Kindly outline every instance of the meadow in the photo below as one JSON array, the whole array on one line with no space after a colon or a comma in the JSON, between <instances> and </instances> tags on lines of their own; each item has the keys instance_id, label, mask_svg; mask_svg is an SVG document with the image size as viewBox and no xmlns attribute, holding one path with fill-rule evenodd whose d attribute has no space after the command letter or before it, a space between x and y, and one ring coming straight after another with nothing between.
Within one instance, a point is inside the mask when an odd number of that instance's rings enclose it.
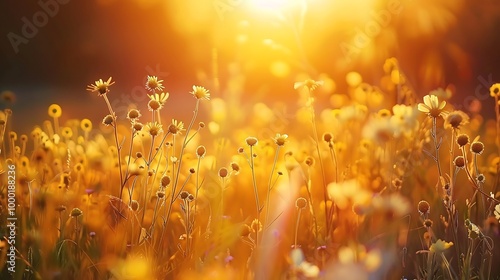
<instances>
[{"instance_id":1,"label":"meadow","mask_svg":"<svg viewBox=\"0 0 500 280\"><path fill-rule=\"evenodd\" d=\"M378 84L368 84L358 72L349 72L343 81L349 90L329 96L330 104L317 104L332 81L307 79L290 85L290 94L300 103L297 110L283 114L283 104L250 104L251 112L243 112L228 101L212 96L209 89L196 85L184 92L170 92L158 77L148 76L144 87L148 91L147 110L137 110L139 104L130 104L127 114L116 114L112 105L114 80L110 78L99 79L82 90L102 99L101 123L94 123L88 119L62 121L65 109L56 103L47 108L48 120L36 125L28 135L16 133L16 128L9 125L14 112L8 109L0 112L2 172L1 224L6 225L15 218L15 227L2 227L2 278L27 279L498 279L500 269L497 265L500 215L499 168L500 84L492 84L489 90L491 101L483 110L495 110L496 119L482 119L480 111L465 113L446 102L454 93L452 88L439 88L419 98L408 83L396 59L390 57L380 70L385 73ZM171 94L189 94L193 109L190 119L178 119L169 98Z\"/></svg>"}]
</instances>

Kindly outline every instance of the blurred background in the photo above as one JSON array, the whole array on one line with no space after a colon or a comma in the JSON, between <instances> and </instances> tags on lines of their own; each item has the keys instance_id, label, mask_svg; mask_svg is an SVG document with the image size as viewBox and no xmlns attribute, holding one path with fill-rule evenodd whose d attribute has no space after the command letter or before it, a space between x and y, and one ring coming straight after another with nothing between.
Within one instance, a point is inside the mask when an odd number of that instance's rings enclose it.
<instances>
[{"instance_id":1,"label":"blurred background","mask_svg":"<svg viewBox=\"0 0 500 280\"><path fill-rule=\"evenodd\" d=\"M146 104L144 85L147 75L159 76L170 95L169 110L190 115L192 104L183 105L193 84L202 85L209 89L214 97L223 97L237 90L246 103L283 101L295 104L297 99L292 83L307 77L315 79L331 79L331 92L342 93L345 86L345 73L358 71L367 83L378 85L383 72L382 66L387 58L395 56L419 97L438 87L456 86L455 104L462 104L468 95L482 101L484 116L493 116L493 108L487 92L491 83L500 82L500 2L496 0L274 0L267 1L255 0L51 0L29 1L3 0L0 4L0 87L2 107L14 109L13 121L17 131L28 133L33 126L48 118L47 107L55 102L63 106L63 119L88 117L99 121L106 113L105 103L100 98L86 91L85 86L100 78L105 79L111 76L116 82L109 95L115 106L127 106L129 102Z\"/></svg>"}]
</instances>

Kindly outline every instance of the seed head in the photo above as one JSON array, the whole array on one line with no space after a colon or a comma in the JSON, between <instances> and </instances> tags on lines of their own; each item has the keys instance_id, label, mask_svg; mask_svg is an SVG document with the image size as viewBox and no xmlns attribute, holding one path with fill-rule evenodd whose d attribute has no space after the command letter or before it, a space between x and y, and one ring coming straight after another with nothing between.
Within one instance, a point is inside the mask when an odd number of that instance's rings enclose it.
<instances>
[{"instance_id":1,"label":"seed head","mask_svg":"<svg viewBox=\"0 0 500 280\"><path fill-rule=\"evenodd\" d=\"M469 142L469 136L465 134L460 134L457 138L457 144L461 147L462 147L468 144Z\"/></svg>"},{"instance_id":2,"label":"seed head","mask_svg":"<svg viewBox=\"0 0 500 280\"><path fill-rule=\"evenodd\" d=\"M114 124L114 119L112 115L109 114L107 115L103 118L102 122L105 126L109 126Z\"/></svg>"},{"instance_id":3,"label":"seed head","mask_svg":"<svg viewBox=\"0 0 500 280\"><path fill-rule=\"evenodd\" d=\"M471 144L470 149L472 153L480 155L484 150L484 144L482 142L476 141Z\"/></svg>"},{"instance_id":4,"label":"seed head","mask_svg":"<svg viewBox=\"0 0 500 280\"><path fill-rule=\"evenodd\" d=\"M227 177L228 176L228 172L227 168L223 167L219 169L219 173L218 171L220 177L223 178Z\"/></svg>"},{"instance_id":5,"label":"seed head","mask_svg":"<svg viewBox=\"0 0 500 280\"><path fill-rule=\"evenodd\" d=\"M161 179L161 181L160 179L161 185L162 187L166 187L170 184L171 180L171 179L168 175L164 175Z\"/></svg>"},{"instance_id":6,"label":"seed head","mask_svg":"<svg viewBox=\"0 0 500 280\"><path fill-rule=\"evenodd\" d=\"M206 152L206 148L202 145L198 146L198 147L196 151L196 155L197 153L198 158L203 158L205 156Z\"/></svg>"},{"instance_id":7,"label":"seed head","mask_svg":"<svg viewBox=\"0 0 500 280\"><path fill-rule=\"evenodd\" d=\"M127 118L132 121L138 119L141 115L139 110L135 109L130 109L132 110L129 110L127 114Z\"/></svg>"},{"instance_id":8,"label":"seed head","mask_svg":"<svg viewBox=\"0 0 500 280\"><path fill-rule=\"evenodd\" d=\"M323 136L323 140L328 143L330 143L333 139L333 137L331 133L324 133Z\"/></svg>"},{"instance_id":9,"label":"seed head","mask_svg":"<svg viewBox=\"0 0 500 280\"><path fill-rule=\"evenodd\" d=\"M76 218L82 215L83 214L82 210L81 210L78 208L73 208L70 214L70 217Z\"/></svg>"},{"instance_id":10,"label":"seed head","mask_svg":"<svg viewBox=\"0 0 500 280\"><path fill-rule=\"evenodd\" d=\"M462 156L457 156L454 160L453 162L456 167L460 168L464 168L465 166L465 158Z\"/></svg>"},{"instance_id":11,"label":"seed head","mask_svg":"<svg viewBox=\"0 0 500 280\"><path fill-rule=\"evenodd\" d=\"M132 200L130 204L130 208L135 212L139 209L139 204L137 200Z\"/></svg>"},{"instance_id":12,"label":"seed head","mask_svg":"<svg viewBox=\"0 0 500 280\"><path fill-rule=\"evenodd\" d=\"M430 205L427 201L423 200L421 200L418 204L418 210L420 214L421 215L425 215L429 214L430 210Z\"/></svg>"},{"instance_id":13,"label":"seed head","mask_svg":"<svg viewBox=\"0 0 500 280\"><path fill-rule=\"evenodd\" d=\"M246 141L247 145L252 147L253 146L257 145L258 143L258 142L257 138L253 137L247 137L245 141Z\"/></svg>"},{"instance_id":14,"label":"seed head","mask_svg":"<svg viewBox=\"0 0 500 280\"><path fill-rule=\"evenodd\" d=\"M296 201L296 203L295 204L298 209L303 209L307 207L307 200L304 198L303 197L299 197Z\"/></svg>"},{"instance_id":15,"label":"seed head","mask_svg":"<svg viewBox=\"0 0 500 280\"><path fill-rule=\"evenodd\" d=\"M186 191L182 191L179 195L180 199L185 200L189 197L189 192Z\"/></svg>"}]
</instances>

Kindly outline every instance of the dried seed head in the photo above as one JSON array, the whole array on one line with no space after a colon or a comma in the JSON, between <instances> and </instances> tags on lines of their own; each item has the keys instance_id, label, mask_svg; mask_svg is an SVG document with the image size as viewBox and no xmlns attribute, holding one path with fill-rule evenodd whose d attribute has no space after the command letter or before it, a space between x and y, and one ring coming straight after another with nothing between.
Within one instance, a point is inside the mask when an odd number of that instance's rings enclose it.
<instances>
[{"instance_id":1,"label":"dried seed head","mask_svg":"<svg viewBox=\"0 0 500 280\"><path fill-rule=\"evenodd\" d=\"M299 197L296 201L296 203L295 204L298 209L303 209L307 207L307 200L304 198L303 197Z\"/></svg>"},{"instance_id":2,"label":"dried seed head","mask_svg":"<svg viewBox=\"0 0 500 280\"><path fill-rule=\"evenodd\" d=\"M179 195L180 199L184 200L188 199L189 195L189 192L185 191L182 191Z\"/></svg>"},{"instance_id":3,"label":"dried seed head","mask_svg":"<svg viewBox=\"0 0 500 280\"><path fill-rule=\"evenodd\" d=\"M193 194L189 194L187 198L187 202L188 200L189 202L194 201L195 198Z\"/></svg>"},{"instance_id":4,"label":"dried seed head","mask_svg":"<svg viewBox=\"0 0 500 280\"><path fill-rule=\"evenodd\" d=\"M228 172L227 168L223 167L219 169L219 173L218 171L220 177L223 178L227 177L228 173Z\"/></svg>"},{"instance_id":5,"label":"dried seed head","mask_svg":"<svg viewBox=\"0 0 500 280\"><path fill-rule=\"evenodd\" d=\"M244 152L244 148L240 147L238 149L238 153L240 153L240 154Z\"/></svg>"},{"instance_id":6,"label":"dried seed head","mask_svg":"<svg viewBox=\"0 0 500 280\"><path fill-rule=\"evenodd\" d=\"M469 136L465 134L462 134L457 137L457 144L461 147L462 147L468 144L469 142Z\"/></svg>"},{"instance_id":7,"label":"dried seed head","mask_svg":"<svg viewBox=\"0 0 500 280\"><path fill-rule=\"evenodd\" d=\"M112 115L109 114L107 115L103 118L102 123L106 126L114 125L113 124L114 120Z\"/></svg>"},{"instance_id":8,"label":"dried seed head","mask_svg":"<svg viewBox=\"0 0 500 280\"><path fill-rule=\"evenodd\" d=\"M485 182L485 178L484 174L478 174L476 177L476 181L479 183L483 183Z\"/></svg>"},{"instance_id":9,"label":"dried seed head","mask_svg":"<svg viewBox=\"0 0 500 280\"><path fill-rule=\"evenodd\" d=\"M480 155L484 150L484 144L482 142L476 141L471 144L470 149L472 153Z\"/></svg>"},{"instance_id":10,"label":"dried seed head","mask_svg":"<svg viewBox=\"0 0 500 280\"><path fill-rule=\"evenodd\" d=\"M78 208L73 208L70 214L71 217L76 218L82 215L83 214L82 210L81 210Z\"/></svg>"},{"instance_id":11,"label":"dried seed head","mask_svg":"<svg viewBox=\"0 0 500 280\"><path fill-rule=\"evenodd\" d=\"M310 166L314 165L315 161L313 157L309 156L307 157L306 157L305 161L304 161L306 165Z\"/></svg>"},{"instance_id":12,"label":"dried seed head","mask_svg":"<svg viewBox=\"0 0 500 280\"><path fill-rule=\"evenodd\" d=\"M168 175L164 175L161 179L161 185L162 187L166 187L170 184L171 180L171 179Z\"/></svg>"},{"instance_id":13,"label":"dried seed head","mask_svg":"<svg viewBox=\"0 0 500 280\"><path fill-rule=\"evenodd\" d=\"M196 155L197 153L198 158L203 158L205 156L206 152L206 148L202 145L198 146L198 147L196 151Z\"/></svg>"},{"instance_id":14,"label":"dried seed head","mask_svg":"<svg viewBox=\"0 0 500 280\"><path fill-rule=\"evenodd\" d=\"M132 121L132 120L136 120L137 119L141 116L140 112L136 109L132 109L130 110L129 110L127 114L127 118Z\"/></svg>"},{"instance_id":15,"label":"dried seed head","mask_svg":"<svg viewBox=\"0 0 500 280\"><path fill-rule=\"evenodd\" d=\"M160 199L164 198L165 196L165 192L162 190L156 192L156 196Z\"/></svg>"},{"instance_id":16,"label":"dried seed head","mask_svg":"<svg viewBox=\"0 0 500 280\"><path fill-rule=\"evenodd\" d=\"M240 171L240 168L238 164L239 163L233 162L230 164L232 170L237 173Z\"/></svg>"},{"instance_id":17,"label":"dried seed head","mask_svg":"<svg viewBox=\"0 0 500 280\"><path fill-rule=\"evenodd\" d=\"M453 162L456 167L460 168L464 168L465 166L465 160L463 156L457 156L454 160Z\"/></svg>"},{"instance_id":18,"label":"dried seed head","mask_svg":"<svg viewBox=\"0 0 500 280\"><path fill-rule=\"evenodd\" d=\"M133 126L132 126L135 131L141 131L143 127L143 124L138 122L134 122Z\"/></svg>"},{"instance_id":19,"label":"dried seed head","mask_svg":"<svg viewBox=\"0 0 500 280\"><path fill-rule=\"evenodd\" d=\"M197 171L193 168L190 168L189 171L192 175L193 174Z\"/></svg>"},{"instance_id":20,"label":"dried seed head","mask_svg":"<svg viewBox=\"0 0 500 280\"><path fill-rule=\"evenodd\" d=\"M423 200L421 200L418 204L418 210L421 215L424 215L429 214L430 210L430 205L427 201Z\"/></svg>"},{"instance_id":21,"label":"dried seed head","mask_svg":"<svg viewBox=\"0 0 500 280\"><path fill-rule=\"evenodd\" d=\"M138 210L139 208L139 204L137 200L132 200L130 203L130 207L134 212Z\"/></svg>"},{"instance_id":22,"label":"dried seed head","mask_svg":"<svg viewBox=\"0 0 500 280\"><path fill-rule=\"evenodd\" d=\"M140 152L137 152L136 154L136 158L142 158L143 156L144 155Z\"/></svg>"},{"instance_id":23,"label":"dried seed head","mask_svg":"<svg viewBox=\"0 0 500 280\"><path fill-rule=\"evenodd\" d=\"M62 205L61 205L57 207L56 208L55 210L59 212L62 212L66 210L67 209L66 206Z\"/></svg>"},{"instance_id":24,"label":"dried seed head","mask_svg":"<svg viewBox=\"0 0 500 280\"><path fill-rule=\"evenodd\" d=\"M204 128L205 127L205 123L203 122L199 122L199 128Z\"/></svg>"},{"instance_id":25,"label":"dried seed head","mask_svg":"<svg viewBox=\"0 0 500 280\"><path fill-rule=\"evenodd\" d=\"M330 143L333 139L333 137L331 133L324 133L323 136L323 140L328 143Z\"/></svg>"},{"instance_id":26,"label":"dried seed head","mask_svg":"<svg viewBox=\"0 0 500 280\"><path fill-rule=\"evenodd\" d=\"M432 227L433 223L433 221L429 219L425 219L423 223L423 225L427 228L428 228Z\"/></svg>"}]
</instances>

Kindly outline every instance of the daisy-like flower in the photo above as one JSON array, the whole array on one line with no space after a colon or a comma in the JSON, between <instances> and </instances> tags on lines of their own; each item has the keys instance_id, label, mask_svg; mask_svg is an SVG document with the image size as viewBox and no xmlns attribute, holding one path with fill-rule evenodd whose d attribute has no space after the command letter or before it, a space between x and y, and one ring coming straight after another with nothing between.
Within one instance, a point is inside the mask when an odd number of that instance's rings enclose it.
<instances>
[{"instance_id":1,"label":"daisy-like flower","mask_svg":"<svg viewBox=\"0 0 500 280\"><path fill-rule=\"evenodd\" d=\"M210 94L208 90L201 86L193 86L193 91L190 92L195 98L199 100L201 99L210 100Z\"/></svg>"},{"instance_id":2,"label":"daisy-like flower","mask_svg":"<svg viewBox=\"0 0 500 280\"><path fill-rule=\"evenodd\" d=\"M148 74L147 79L147 81L145 87L147 90L152 92L164 90L162 89L164 88L162 84L163 80L158 80L158 77L156 76L149 76Z\"/></svg>"},{"instance_id":3,"label":"daisy-like flower","mask_svg":"<svg viewBox=\"0 0 500 280\"><path fill-rule=\"evenodd\" d=\"M172 123L170 125L168 129L170 133L174 134L174 135L182 133L185 129L184 130L184 125L182 121L178 121L174 119L172 119Z\"/></svg>"},{"instance_id":4,"label":"daisy-like flower","mask_svg":"<svg viewBox=\"0 0 500 280\"><path fill-rule=\"evenodd\" d=\"M280 134L278 133L273 139L276 145L281 146L283 146L287 141L288 135L286 134Z\"/></svg>"},{"instance_id":5,"label":"daisy-like flower","mask_svg":"<svg viewBox=\"0 0 500 280\"><path fill-rule=\"evenodd\" d=\"M303 87L307 88L311 93L313 91L320 86L321 86L325 83L322 81L317 81L310 79L309 79L302 82L298 82L294 83L294 89L305 88Z\"/></svg>"},{"instance_id":6,"label":"daisy-like flower","mask_svg":"<svg viewBox=\"0 0 500 280\"><path fill-rule=\"evenodd\" d=\"M453 242L446 242L440 239L437 240L437 241L430 246L429 250L432 252L437 253L441 253L452 246L453 246Z\"/></svg>"},{"instance_id":7,"label":"daisy-like flower","mask_svg":"<svg viewBox=\"0 0 500 280\"><path fill-rule=\"evenodd\" d=\"M149 95L150 100L153 100L159 103L161 107L159 108L163 107L163 106L168 98L169 98L169 93L167 92L163 92L160 94L156 93L151 95Z\"/></svg>"},{"instance_id":8,"label":"daisy-like flower","mask_svg":"<svg viewBox=\"0 0 500 280\"><path fill-rule=\"evenodd\" d=\"M469 123L469 116L465 113L464 112L459 110L455 110L455 111L449 113L445 118L444 123L444 127L447 128L459 129L462 126L468 123Z\"/></svg>"},{"instance_id":9,"label":"daisy-like flower","mask_svg":"<svg viewBox=\"0 0 500 280\"><path fill-rule=\"evenodd\" d=\"M112 81L112 77L109 77L107 81L104 82L102 79L100 79L93 84L87 86L87 90L91 92L97 92L99 96L101 96L107 94L109 91L109 87L115 83L116 82Z\"/></svg>"},{"instance_id":10,"label":"daisy-like flower","mask_svg":"<svg viewBox=\"0 0 500 280\"><path fill-rule=\"evenodd\" d=\"M495 206L494 214L496 219L498 219L500 223L500 204L499 204Z\"/></svg>"},{"instance_id":11,"label":"daisy-like flower","mask_svg":"<svg viewBox=\"0 0 500 280\"><path fill-rule=\"evenodd\" d=\"M500 95L500 83L497 83L493 84L490 88L490 96L495 97L499 97Z\"/></svg>"},{"instance_id":12,"label":"daisy-like flower","mask_svg":"<svg viewBox=\"0 0 500 280\"><path fill-rule=\"evenodd\" d=\"M159 134L164 130L162 130L162 126L160 123L156 122L148 122L146 125L146 130L151 136L155 136Z\"/></svg>"},{"instance_id":13,"label":"daisy-like flower","mask_svg":"<svg viewBox=\"0 0 500 280\"><path fill-rule=\"evenodd\" d=\"M419 103L417 108L420 112L427 113L429 117L436 118L445 115L445 111L442 109L446 106L446 101L443 101L439 102L438 96L434 95L427 95L423 97L423 99L424 103Z\"/></svg>"}]
</instances>

